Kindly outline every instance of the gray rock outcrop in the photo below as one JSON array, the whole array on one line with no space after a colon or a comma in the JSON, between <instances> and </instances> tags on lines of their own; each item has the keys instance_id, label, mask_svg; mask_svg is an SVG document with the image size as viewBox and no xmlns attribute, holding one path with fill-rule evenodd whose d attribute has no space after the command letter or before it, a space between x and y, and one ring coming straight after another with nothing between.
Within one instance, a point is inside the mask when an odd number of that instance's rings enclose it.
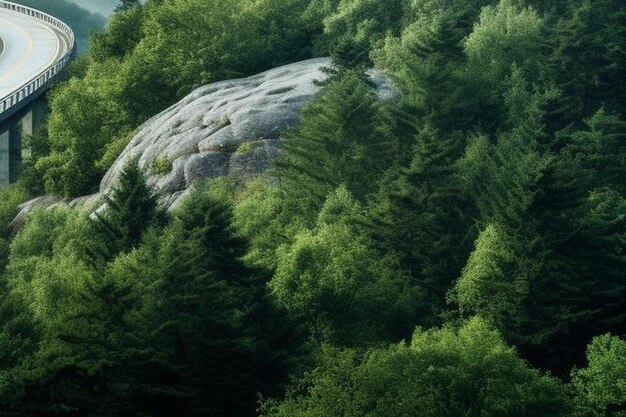
<instances>
[{"instance_id":1,"label":"gray rock outcrop","mask_svg":"<svg viewBox=\"0 0 626 417\"><path fill-rule=\"evenodd\" d=\"M140 168L146 173L149 182L167 207L173 207L197 181L220 177L231 174L246 178L254 176L265 170L279 152L279 137L284 130L298 122L302 108L318 95L321 89L318 81L323 81L327 76L322 68L331 66L330 58L318 58L287 65L247 78L218 82L199 88L179 102L144 123L104 177L97 194L67 202L70 206L80 206L92 211L97 206L99 198L113 187L123 167L133 158L138 158ZM397 98L399 93L393 82L383 74L373 71L371 78L381 99L387 101ZM49 198L37 201L38 208L52 201L58 205L58 199ZM19 215L23 217L33 208L27 204Z\"/></svg>"},{"instance_id":2,"label":"gray rock outcrop","mask_svg":"<svg viewBox=\"0 0 626 417\"><path fill-rule=\"evenodd\" d=\"M218 82L199 88L181 101L148 121L138 129L135 136L101 181L100 193L106 193L114 184L123 167L133 158L138 158L140 167L147 175L149 182L163 200L173 204L175 197L198 181L234 174L245 178L253 176L265 170L278 152L278 139L284 129L297 123L301 109L319 93L320 87L316 82L327 78L322 68L331 64L330 59L323 58L304 61L277 68L248 78Z\"/></svg>"}]
</instances>

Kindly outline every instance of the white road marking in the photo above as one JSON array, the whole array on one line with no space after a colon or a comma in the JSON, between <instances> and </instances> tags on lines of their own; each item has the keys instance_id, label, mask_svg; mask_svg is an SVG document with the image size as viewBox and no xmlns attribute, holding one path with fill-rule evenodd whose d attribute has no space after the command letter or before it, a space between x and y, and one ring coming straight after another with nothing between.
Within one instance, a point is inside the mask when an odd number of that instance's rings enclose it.
<instances>
[{"instance_id":1,"label":"white road marking","mask_svg":"<svg viewBox=\"0 0 626 417\"><path fill-rule=\"evenodd\" d=\"M51 65L63 54L68 51L65 42L61 43L60 35L50 26L34 18L4 9L0 9L0 36L4 42L4 50L0 57L0 99L4 98L21 87Z\"/></svg>"}]
</instances>

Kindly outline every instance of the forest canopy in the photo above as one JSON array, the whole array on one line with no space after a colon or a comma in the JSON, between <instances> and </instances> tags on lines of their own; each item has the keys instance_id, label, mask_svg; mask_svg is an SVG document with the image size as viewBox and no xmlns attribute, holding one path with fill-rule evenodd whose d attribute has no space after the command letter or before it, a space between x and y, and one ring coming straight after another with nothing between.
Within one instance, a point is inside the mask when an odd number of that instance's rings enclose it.
<instances>
[{"instance_id":1,"label":"forest canopy","mask_svg":"<svg viewBox=\"0 0 626 417\"><path fill-rule=\"evenodd\" d=\"M74 64L67 79L50 93L50 115L46 127L29 139L31 153L19 182L2 191L0 207L0 414L19 416L147 416L378 417L529 416L626 417L626 10L622 0L296 0L151 0L122 2L103 30L91 36L89 52ZM65 207L32 212L15 236L8 227L20 203L43 192L70 197L90 194L141 123L205 83L257 73L275 66L317 56L331 56L334 63L319 95L303 110L299 123L282 135L280 155L267 173L248 181L229 176L200 184L176 211L165 212L135 160L129 162L106 201L107 208L91 214ZM381 101L367 75L371 68L387 73L402 92L398 101Z\"/></svg>"}]
</instances>

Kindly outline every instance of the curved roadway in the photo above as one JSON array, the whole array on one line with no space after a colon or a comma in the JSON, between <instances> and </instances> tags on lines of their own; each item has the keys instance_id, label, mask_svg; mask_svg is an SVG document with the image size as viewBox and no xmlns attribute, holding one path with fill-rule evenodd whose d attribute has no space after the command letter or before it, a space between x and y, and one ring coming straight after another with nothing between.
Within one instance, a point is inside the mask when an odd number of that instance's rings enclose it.
<instances>
[{"instance_id":1,"label":"curved roadway","mask_svg":"<svg viewBox=\"0 0 626 417\"><path fill-rule=\"evenodd\" d=\"M23 86L53 64L58 59L64 55L70 48L68 40L58 30L38 19L13 11L0 8L0 37L4 47L0 46L0 101Z\"/></svg>"}]
</instances>

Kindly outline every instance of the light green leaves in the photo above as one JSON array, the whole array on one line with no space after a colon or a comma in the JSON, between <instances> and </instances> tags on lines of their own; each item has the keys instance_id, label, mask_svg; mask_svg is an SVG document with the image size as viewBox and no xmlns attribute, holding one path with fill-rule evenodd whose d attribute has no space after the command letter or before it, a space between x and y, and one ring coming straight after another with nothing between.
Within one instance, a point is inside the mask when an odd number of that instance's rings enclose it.
<instances>
[{"instance_id":1,"label":"light green leaves","mask_svg":"<svg viewBox=\"0 0 626 417\"><path fill-rule=\"evenodd\" d=\"M572 372L573 382L577 394L578 416L624 416L626 412L625 406L626 402L626 342L618 337L608 334L594 338L587 350L588 367ZM610 415L609 408L617 412Z\"/></svg>"},{"instance_id":2,"label":"light green leaves","mask_svg":"<svg viewBox=\"0 0 626 417\"><path fill-rule=\"evenodd\" d=\"M538 59L541 49L541 33L544 23L543 19L531 8L521 8L515 5L512 0L501 0L498 5L484 7L478 21L475 25L473 31L465 42L465 49L471 70L477 75L492 83L500 83L510 70L512 64L515 63L525 70L525 74L531 74L537 70Z\"/></svg>"}]
</instances>

